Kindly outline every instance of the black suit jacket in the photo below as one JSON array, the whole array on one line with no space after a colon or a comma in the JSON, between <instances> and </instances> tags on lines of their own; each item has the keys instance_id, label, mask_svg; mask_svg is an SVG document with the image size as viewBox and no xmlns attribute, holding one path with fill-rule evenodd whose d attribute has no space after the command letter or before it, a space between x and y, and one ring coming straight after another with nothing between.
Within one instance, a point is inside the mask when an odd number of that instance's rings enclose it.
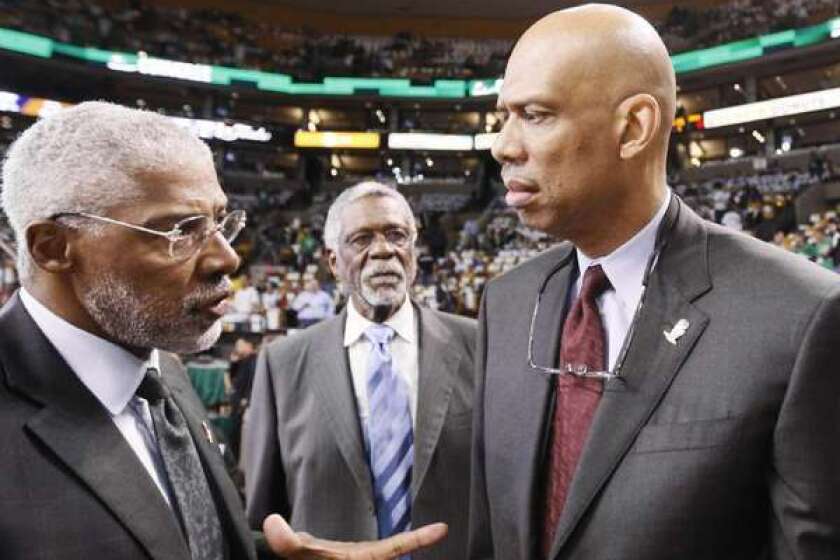
<instances>
[{"instance_id":1,"label":"black suit jacket","mask_svg":"<svg viewBox=\"0 0 840 560\"><path fill-rule=\"evenodd\" d=\"M5 560L48 558L52 560L190 560L189 552L172 511L100 402L88 391L36 325L16 295L0 311L0 555ZM255 553L236 490L227 476L219 451L207 439L201 422L206 421L201 403L195 395L179 362L172 356L161 353L161 373L189 425L216 502L226 540L228 559L254 559Z\"/></svg>"}]
</instances>

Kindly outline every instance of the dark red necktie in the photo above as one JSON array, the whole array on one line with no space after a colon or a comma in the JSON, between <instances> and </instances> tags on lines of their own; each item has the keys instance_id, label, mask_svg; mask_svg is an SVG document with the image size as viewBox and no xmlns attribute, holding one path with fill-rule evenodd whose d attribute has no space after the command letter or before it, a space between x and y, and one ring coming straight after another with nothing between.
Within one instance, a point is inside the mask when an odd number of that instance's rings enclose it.
<instances>
[{"instance_id":1,"label":"dark red necktie","mask_svg":"<svg viewBox=\"0 0 840 560\"><path fill-rule=\"evenodd\" d=\"M602 380L593 378L583 378L567 374L557 375L556 392L556 402L551 427L549 451L549 468L546 477L542 543L543 557L548 558L557 526L577 464L593 417L601 396ZM560 359L561 365L586 365L590 371L604 371L606 346L604 329L596 302L598 297L611 286L600 264L586 268L580 292L567 316L562 330Z\"/></svg>"}]
</instances>

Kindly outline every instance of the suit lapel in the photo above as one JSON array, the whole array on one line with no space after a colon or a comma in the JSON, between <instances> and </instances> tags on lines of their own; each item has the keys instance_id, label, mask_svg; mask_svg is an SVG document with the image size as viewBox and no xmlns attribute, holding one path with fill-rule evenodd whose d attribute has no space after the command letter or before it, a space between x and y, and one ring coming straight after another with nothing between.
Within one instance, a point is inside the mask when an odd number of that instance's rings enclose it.
<instances>
[{"instance_id":1,"label":"suit lapel","mask_svg":"<svg viewBox=\"0 0 840 560\"><path fill-rule=\"evenodd\" d=\"M414 442L414 461L412 481L412 495L416 496L420 490L436 448L447 412L452 390L453 378L461 360L461 355L448 344L449 330L431 311L415 306L419 316L419 334L418 355L419 365L418 396Z\"/></svg>"},{"instance_id":2,"label":"suit lapel","mask_svg":"<svg viewBox=\"0 0 840 560\"><path fill-rule=\"evenodd\" d=\"M607 383L595 416L560 519L550 558L556 557L596 496L606 483L653 412L709 322L709 317L691 303L712 287L707 266L707 235L698 218L682 204L681 215L652 275L638 325L621 372L623 380L612 380ZM681 318L687 320L689 325L684 335L673 344L665 339L664 331L670 331Z\"/></svg>"},{"instance_id":3,"label":"suit lapel","mask_svg":"<svg viewBox=\"0 0 840 560\"><path fill-rule=\"evenodd\" d=\"M156 486L114 424L109 414L96 399L82 384L31 319L16 295L6 308L0 320L0 329L7 341L3 343L1 360L11 387L42 404L43 408L26 422L26 429L54 454L104 505L135 538L152 558L188 557L189 553L175 517Z\"/></svg>"},{"instance_id":4,"label":"suit lapel","mask_svg":"<svg viewBox=\"0 0 840 560\"><path fill-rule=\"evenodd\" d=\"M346 317L346 310L338 317L330 321L326 332L317 346L319 351L313 351L308 354L313 363L310 370L315 388L318 394L324 416L328 422L342 456L356 481L362 495L373 505L373 490L370 471L365 453L365 448L351 376L348 356L344 344L344 328Z\"/></svg>"},{"instance_id":5,"label":"suit lapel","mask_svg":"<svg viewBox=\"0 0 840 560\"><path fill-rule=\"evenodd\" d=\"M211 440L211 427L200 419L206 416L180 365L161 352L161 374L172 391L172 396L186 421L201 461L216 504L222 525L233 530L225 530L225 539L229 547L241 550L249 551L252 547L251 534L243 515L239 514L242 509L241 499L229 476L222 456L215 442ZM237 546L233 547L232 538L238 539Z\"/></svg>"},{"instance_id":6,"label":"suit lapel","mask_svg":"<svg viewBox=\"0 0 840 560\"><path fill-rule=\"evenodd\" d=\"M544 477L547 464L546 456L553 408L553 384L550 376L533 370L526 364L524 372L515 378L516 383L521 385L521 389L517 389L517 394L526 396L527 402L510 403L510 414L516 414L517 433L534 435L530 439L509 443L522 449L522 463L531 466L517 483L522 485L521 489L512 491L514 495L528 496L528 500L520 504L521 510L516 518L525 523L518 533L528 536L522 551L523 557L531 557L538 545L538 528L542 526ZM562 324L566 314L567 296L576 268L572 245L567 245L554 263L553 274L548 269L537 281L541 283L547 279L539 305L539 312L534 325L533 358L536 365L555 367L558 361ZM529 325L533 307L528 309ZM534 292L532 300L538 296Z\"/></svg>"}]
</instances>

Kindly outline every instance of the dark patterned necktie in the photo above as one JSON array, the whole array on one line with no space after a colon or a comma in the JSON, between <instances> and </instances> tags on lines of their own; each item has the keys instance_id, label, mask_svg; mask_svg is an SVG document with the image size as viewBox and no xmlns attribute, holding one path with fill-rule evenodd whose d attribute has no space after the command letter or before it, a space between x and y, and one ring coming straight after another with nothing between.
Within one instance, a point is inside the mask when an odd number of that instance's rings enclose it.
<instances>
[{"instance_id":1,"label":"dark patterned necktie","mask_svg":"<svg viewBox=\"0 0 840 560\"><path fill-rule=\"evenodd\" d=\"M193 560L221 560L224 556L223 537L218 515L198 453L182 414L175 404L167 388L162 383L157 369L149 369L135 394L148 401L157 441L168 479L180 516Z\"/></svg>"},{"instance_id":2,"label":"dark patterned necktie","mask_svg":"<svg viewBox=\"0 0 840 560\"><path fill-rule=\"evenodd\" d=\"M593 417L601 396L602 380L593 378L582 378L574 375L562 374L556 378L556 403L552 420L549 451L549 467L546 478L542 551L544 559L548 557L571 482ZM603 371L605 367L605 334L596 299L611 286L600 264L588 268L585 272L580 293L567 315L562 332L560 358L561 364L587 365L590 371Z\"/></svg>"}]
</instances>

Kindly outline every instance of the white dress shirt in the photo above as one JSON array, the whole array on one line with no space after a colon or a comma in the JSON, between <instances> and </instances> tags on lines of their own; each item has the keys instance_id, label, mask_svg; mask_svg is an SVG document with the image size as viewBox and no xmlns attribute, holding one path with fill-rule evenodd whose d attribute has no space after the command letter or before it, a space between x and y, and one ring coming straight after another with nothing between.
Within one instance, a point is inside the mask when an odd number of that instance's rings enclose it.
<instances>
[{"instance_id":1,"label":"white dress shirt","mask_svg":"<svg viewBox=\"0 0 840 560\"><path fill-rule=\"evenodd\" d=\"M416 427L416 414L418 395L418 327L413 306L407 296L401 307L384 324L394 329L395 335L389 344L393 366L397 374L404 382L408 390L410 411L413 424ZM351 297L347 306L347 317L344 335L344 345L348 351L352 380L362 426L366 426L369 410L367 387L368 376L367 363L373 345L364 334L366 328L374 323L358 313Z\"/></svg>"},{"instance_id":2,"label":"white dress shirt","mask_svg":"<svg viewBox=\"0 0 840 560\"><path fill-rule=\"evenodd\" d=\"M147 426L139 426L140 419L133 413L130 404L148 368L158 368L159 358L157 350L152 350L148 360L142 360L122 347L76 327L54 313L35 298L24 288L20 289L21 302L35 323L84 385L108 411L115 425L159 489L165 500L171 502L164 482L163 473L159 473L152 458L154 451L149 448L144 432L154 434L151 416L146 401L138 398L139 409Z\"/></svg>"},{"instance_id":3,"label":"white dress shirt","mask_svg":"<svg viewBox=\"0 0 840 560\"><path fill-rule=\"evenodd\" d=\"M608 366L611 372L615 367L617 359L642 294L642 282L647 263L655 247L658 228L667 210L672 193L668 190L660 207L652 219L629 240L607 255L592 260L581 251L576 250L579 274L572 293L572 301L576 298L581 288L583 276L587 267L600 264L613 288L604 292L597 301L603 324L605 329L608 355Z\"/></svg>"}]
</instances>

